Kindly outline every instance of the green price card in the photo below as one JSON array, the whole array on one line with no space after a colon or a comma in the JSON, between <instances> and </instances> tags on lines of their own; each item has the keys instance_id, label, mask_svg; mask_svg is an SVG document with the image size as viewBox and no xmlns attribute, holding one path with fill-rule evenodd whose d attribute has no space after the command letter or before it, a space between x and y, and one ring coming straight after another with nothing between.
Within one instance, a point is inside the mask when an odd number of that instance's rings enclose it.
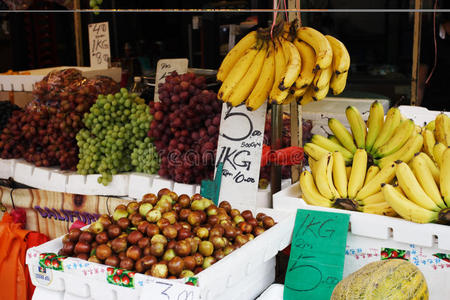
<instances>
[{"instance_id":1,"label":"green price card","mask_svg":"<svg viewBox=\"0 0 450 300\"><path fill-rule=\"evenodd\" d=\"M303 299L314 300L329 299L335 286L342 279L349 220L348 214L306 210L298 210L296 217L289 261L285 281L284 295L283 300Z\"/></svg>"}]
</instances>

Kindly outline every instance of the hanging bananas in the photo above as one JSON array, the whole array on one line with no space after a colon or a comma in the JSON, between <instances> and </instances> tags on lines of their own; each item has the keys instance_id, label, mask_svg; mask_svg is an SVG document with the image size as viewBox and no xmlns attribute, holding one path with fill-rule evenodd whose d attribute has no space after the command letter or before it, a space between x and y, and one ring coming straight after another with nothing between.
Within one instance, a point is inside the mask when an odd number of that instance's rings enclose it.
<instances>
[{"instance_id":1,"label":"hanging bananas","mask_svg":"<svg viewBox=\"0 0 450 300\"><path fill-rule=\"evenodd\" d=\"M308 27L295 28L296 22L284 24L282 30L271 39L267 29L261 29L251 32L241 39L226 56L220 65L216 79L222 83L218 93L218 98L232 106L237 106L244 102L248 110L256 110L266 101L275 104L287 104L294 101L302 105L324 99L330 90L335 95L341 94L346 85L350 63L350 56L343 43L332 36L324 35L315 29Z\"/></svg>"}]
</instances>

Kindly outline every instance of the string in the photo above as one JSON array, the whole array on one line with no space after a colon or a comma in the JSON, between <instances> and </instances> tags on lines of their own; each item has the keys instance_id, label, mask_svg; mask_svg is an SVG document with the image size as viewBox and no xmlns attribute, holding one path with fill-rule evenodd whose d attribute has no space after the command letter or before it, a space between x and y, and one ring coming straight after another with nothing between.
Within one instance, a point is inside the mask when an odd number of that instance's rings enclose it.
<instances>
[{"instance_id":1,"label":"string","mask_svg":"<svg viewBox=\"0 0 450 300\"><path fill-rule=\"evenodd\" d=\"M284 0L284 4L285 14L286 21L289 22L289 20L287 8L286 0Z\"/></svg>"},{"instance_id":2,"label":"string","mask_svg":"<svg viewBox=\"0 0 450 300\"><path fill-rule=\"evenodd\" d=\"M435 3L434 7L435 11L433 13L433 30L434 48L434 64L432 69L428 77L425 82L425 84L428 84L434 72L437 65L437 47L436 28L436 12L438 0L436 0Z\"/></svg>"},{"instance_id":3,"label":"string","mask_svg":"<svg viewBox=\"0 0 450 300\"><path fill-rule=\"evenodd\" d=\"M14 204L13 194L14 188L11 188L10 195L10 197L13 209L15 210L15 202Z\"/></svg>"},{"instance_id":4,"label":"string","mask_svg":"<svg viewBox=\"0 0 450 300\"><path fill-rule=\"evenodd\" d=\"M297 16L298 21L299 23L299 27L303 26L302 25L301 19L300 8L300 0L296 0Z\"/></svg>"},{"instance_id":5,"label":"string","mask_svg":"<svg viewBox=\"0 0 450 300\"><path fill-rule=\"evenodd\" d=\"M274 0L273 2L273 6L275 10L276 9L273 13L273 21L270 33L271 38L273 41L273 30L275 25L278 12L278 8L279 8L277 1L278 0Z\"/></svg>"},{"instance_id":6,"label":"string","mask_svg":"<svg viewBox=\"0 0 450 300\"><path fill-rule=\"evenodd\" d=\"M108 214L108 215L112 215L110 213L109 206L109 202L110 196L108 196L106 200L106 206Z\"/></svg>"}]
</instances>

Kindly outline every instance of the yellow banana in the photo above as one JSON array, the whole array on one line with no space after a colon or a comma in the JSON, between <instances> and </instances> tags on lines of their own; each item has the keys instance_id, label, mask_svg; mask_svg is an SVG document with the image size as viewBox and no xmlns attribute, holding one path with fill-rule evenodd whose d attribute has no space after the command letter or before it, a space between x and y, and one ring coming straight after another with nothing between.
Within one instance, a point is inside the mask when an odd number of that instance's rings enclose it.
<instances>
[{"instance_id":1,"label":"yellow banana","mask_svg":"<svg viewBox=\"0 0 450 300\"><path fill-rule=\"evenodd\" d=\"M385 144L377 149L375 153L375 157L383 157L391 154L399 150L406 142L409 138L414 132L415 125L413 120L409 119L404 121L397 127L392 136Z\"/></svg>"},{"instance_id":2,"label":"yellow banana","mask_svg":"<svg viewBox=\"0 0 450 300\"><path fill-rule=\"evenodd\" d=\"M423 156L417 154L411 162L411 168L416 178L425 192L432 200L435 204L441 208L445 208L446 206L439 191L438 185L433 177L432 173L425 160Z\"/></svg>"},{"instance_id":3,"label":"yellow banana","mask_svg":"<svg viewBox=\"0 0 450 300\"><path fill-rule=\"evenodd\" d=\"M378 101L374 101L371 105L368 120L368 132L366 138L366 148L368 152L372 153L372 147L377 137L383 126L384 120L384 109L382 104Z\"/></svg>"},{"instance_id":4,"label":"yellow banana","mask_svg":"<svg viewBox=\"0 0 450 300\"><path fill-rule=\"evenodd\" d=\"M332 61L333 69L335 74L340 74L348 72L350 65L350 56L344 44L340 41L334 37L329 35L325 35L325 38L328 40L333 51L333 57Z\"/></svg>"},{"instance_id":5,"label":"yellow banana","mask_svg":"<svg viewBox=\"0 0 450 300\"><path fill-rule=\"evenodd\" d=\"M284 99L288 96L290 87L291 87L298 77L301 69L301 58L299 53L297 49L294 44L284 39L281 39L281 43L284 50L284 53L288 53L288 55L285 55L286 63L286 69L283 75L280 83L278 87L278 95L273 98L277 101L280 105Z\"/></svg>"},{"instance_id":6,"label":"yellow banana","mask_svg":"<svg viewBox=\"0 0 450 300\"><path fill-rule=\"evenodd\" d=\"M259 108L268 98L270 92L273 85L275 72L275 67L274 48L272 43L270 43L270 46L267 52L265 61L263 66L259 77L254 88L246 100L246 105L249 110L255 110Z\"/></svg>"},{"instance_id":7,"label":"yellow banana","mask_svg":"<svg viewBox=\"0 0 450 300\"><path fill-rule=\"evenodd\" d=\"M353 159L353 154L345 148L320 135L316 134L312 136L311 142L331 152L337 151L341 152L344 157L347 161L351 161L352 157Z\"/></svg>"},{"instance_id":8,"label":"yellow banana","mask_svg":"<svg viewBox=\"0 0 450 300\"><path fill-rule=\"evenodd\" d=\"M395 189L401 194L406 197L405 193L404 192L399 185L397 181L396 181L393 186L394 186Z\"/></svg>"},{"instance_id":9,"label":"yellow banana","mask_svg":"<svg viewBox=\"0 0 450 300\"><path fill-rule=\"evenodd\" d=\"M308 88L309 87L304 87L306 88L296 88L292 89L294 90L294 95L296 99L297 99L304 95L306 92Z\"/></svg>"},{"instance_id":10,"label":"yellow banana","mask_svg":"<svg viewBox=\"0 0 450 300\"><path fill-rule=\"evenodd\" d=\"M435 122L435 135L437 142L444 144L446 146L450 146L450 117L443 113L441 113L436 117Z\"/></svg>"},{"instance_id":11,"label":"yellow banana","mask_svg":"<svg viewBox=\"0 0 450 300\"><path fill-rule=\"evenodd\" d=\"M420 153L416 154L416 157L420 157L426 164L432 175L437 185L439 185L440 170L439 169L436 165L436 164L427 154L423 152L418 152Z\"/></svg>"},{"instance_id":12,"label":"yellow banana","mask_svg":"<svg viewBox=\"0 0 450 300\"><path fill-rule=\"evenodd\" d=\"M428 223L436 221L439 213L435 211L428 210L414 203L404 196L397 191L392 185L388 184L383 184L382 189L384 197L389 205L402 217L407 220L412 221L418 223Z\"/></svg>"},{"instance_id":13,"label":"yellow banana","mask_svg":"<svg viewBox=\"0 0 450 300\"><path fill-rule=\"evenodd\" d=\"M435 129L435 120L433 120L429 122L425 127L427 129L432 131L432 133Z\"/></svg>"},{"instance_id":14,"label":"yellow banana","mask_svg":"<svg viewBox=\"0 0 450 300\"><path fill-rule=\"evenodd\" d=\"M380 160L376 161L377 165L381 168L398 160L400 160L407 163L414 157L415 153L419 152L423 145L423 139L422 135L418 134L413 134L405 144L396 152L380 159Z\"/></svg>"},{"instance_id":15,"label":"yellow banana","mask_svg":"<svg viewBox=\"0 0 450 300\"><path fill-rule=\"evenodd\" d=\"M299 97L300 103L301 105L305 105L311 102L317 101L313 98L314 91L310 85L309 88L308 86L304 95Z\"/></svg>"},{"instance_id":16,"label":"yellow banana","mask_svg":"<svg viewBox=\"0 0 450 300\"><path fill-rule=\"evenodd\" d=\"M331 152L313 143L306 143L303 148L304 148L304 152L309 156L313 158L313 159L317 161L321 158Z\"/></svg>"},{"instance_id":17,"label":"yellow banana","mask_svg":"<svg viewBox=\"0 0 450 300\"><path fill-rule=\"evenodd\" d=\"M440 209L437 205L424 191L414 175L413 171L409 167L406 163L402 162L397 165L396 174L397 179L402 190L404 191L407 198L414 202L418 205L426 209L431 210L440 211Z\"/></svg>"},{"instance_id":18,"label":"yellow banana","mask_svg":"<svg viewBox=\"0 0 450 300\"><path fill-rule=\"evenodd\" d=\"M302 171L299 182L302 191L302 195L306 203L313 205L327 207L332 207L332 202L328 199L322 196L317 189L316 185L314 181L313 177L310 172L306 171Z\"/></svg>"},{"instance_id":19,"label":"yellow banana","mask_svg":"<svg viewBox=\"0 0 450 300\"><path fill-rule=\"evenodd\" d=\"M293 93L288 93L288 96L283 100L281 104L283 105L290 104L290 103L295 101L296 103L296 99Z\"/></svg>"},{"instance_id":20,"label":"yellow banana","mask_svg":"<svg viewBox=\"0 0 450 300\"><path fill-rule=\"evenodd\" d=\"M337 151L336 151L332 153L333 161L333 168L332 172L334 185L340 196L340 198L347 198L347 175L345 165L345 161L343 156L341 152Z\"/></svg>"},{"instance_id":21,"label":"yellow banana","mask_svg":"<svg viewBox=\"0 0 450 300\"><path fill-rule=\"evenodd\" d=\"M443 154L447 147L442 143L438 143L440 142L436 143L433 149L433 155L434 159L440 169L442 166L442 158Z\"/></svg>"},{"instance_id":22,"label":"yellow banana","mask_svg":"<svg viewBox=\"0 0 450 300\"><path fill-rule=\"evenodd\" d=\"M313 89L312 88L313 100L315 101L319 101L324 99L328 93L329 89L329 84L326 85L326 86L321 89L320 89L316 91Z\"/></svg>"},{"instance_id":23,"label":"yellow banana","mask_svg":"<svg viewBox=\"0 0 450 300\"><path fill-rule=\"evenodd\" d=\"M356 145L354 144L352 135L350 133L340 121L334 118L330 118L328 122L328 125L330 129L331 129L333 133L343 146L352 153L355 153L356 149Z\"/></svg>"},{"instance_id":24,"label":"yellow banana","mask_svg":"<svg viewBox=\"0 0 450 300\"><path fill-rule=\"evenodd\" d=\"M277 104L277 99L281 97L281 92L279 88L280 85L283 79L284 73L285 75L287 65L286 64L287 61L284 54L283 47L281 43L277 38L275 41L275 76L274 81L269 97L269 102Z\"/></svg>"},{"instance_id":25,"label":"yellow banana","mask_svg":"<svg viewBox=\"0 0 450 300\"><path fill-rule=\"evenodd\" d=\"M398 108L393 107L389 109L386 115L385 121L372 147L372 151L376 150L377 149L383 145L390 139L398 125L400 124L400 112Z\"/></svg>"},{"instance_id":26,"label":"yellow banana","mask_svg":"<svg viewBox=\"0 0 450 300\"><path fill-rule=\"evenodd\" d=\"M383 183L388 183L393 180L395 176L396 164L392 163L392 164L388 165L380 170L369 182L365 183L361 190L360 189L355 199L359 201L366 198L380 191L381 185Z\"/></svg>"},{"instance_id":27,"label":"yellow banana","mask_svg":"<svg viewBox=\"0 0 450 300\"><path fill-rule=\"evenodd\" d=\"M378 174L380 170L378 166L373 165L368 168L365 178L364 185L364 186Z\"/></svg>"},{"instance_id":28,"label":"yellow banana","mask_svg":"<svg viewBox=\"0 0 450 300\"><path fill-rule=\"evenodd\" d=\"M346 170L347 178L350 178L352 167L350 166L346 166Z\"/></svg>"},{"instance_id":29,"label":"yellow banana","mask_svg":"<svg viewBox=\"0 0 450 300\"><path fill-rule=\"evenodd\" d=\"M333 155L330 155L328 160L326 172L327 177L327 181L330 189L333 195L333 199L336 199L340 197L340 194L336 188L333 181L333 170L334 160Z\"/></svg>"},{"instance_id":30,"label":"yellow banana","mask_svg":"<svg viewBox=\"0 0 450 300\"><path fill-rule=\"evenodd\" d=\"M325 88L329 84L331 77L333 74L333 70L331 66L330 67L317 71L315 75L312 83L313 87L316 92L321 89Z\"/></svg>"},{"instance_id":31,"label":"yellow banana","mask_svg":"<svg viewBox=\"0 0 450 300\"><path fill-rule=\"evenodd\" d=\"M312 46L315 51L316 57L315 65L314 70L326 69L331 65L332 61L333 54L332 49L330 44L323 34L316 30L310 27L300 27L297 31L296 35L299 40L303 41Z\"/></svg>"},{"instance_id":32,"label":"yellow banana","mask_svg":"<svg viewBox=\"0 0 450 300\"><path fill-rule=\"evenodd\" d=\"M356 107L352 106L348 106L345 111L347 119L348 119L353 136L357 147L363 149L365 148L365 142L367 130L366 125L362 118L362 116Z\"/></svg>"},{"instance_id":33,"label":"yellow banana","mask_svg":"<svg viewBox=\"0 0 450 300\"><path fill-rule=\"evenodd\" d=\"M236 86L241 80L247 72L250 66L253 62L258 52L256 46L247 50L232 69L227 76L223 82L219 90L218 95L219 99L226 102L229 98L232 92Z\"/></svg>"},{"instance_id":34,"label":"yellow banana","mask_svg":"<svg viewBox=\"0 0 450 300\"><path fill-rule=\"evenodd\" d=\"M295 86L300 89L305 88L310 85L314 77L314 70L316 59L315 52L313 48L306 43L302 41L295 39L294 44L298 50L301 58L301 70L299 75L295 83Z\"/></svg>"},{"instance_id":35,"label":"yellow banana","mask_svg":"<svg viewBox=\"0 0 450 300\"><path fill-rule=\"evenodd\" d=\"M328 155L324 156L318 160L316 166L315 165L316 171L316 175L315 173L314 177L319 193L328 199L335 199L336 197L329 185L328 180L327 170L329 159L330 161L331 154L329 153Z\"/></svg>"},{"instance_id":36,"label":"yellow banana","mask_svg":"<svg viewBox=\"0 0 450 300\"><path fill-rule=\"evenodd\" d=\"M316 168L315 168L317 164L317 161L312 158L310 155L308 158L308 162L311 172L313 175L313 177L316 173Z\"/></svg>"},{"instance_id":37,"label":"yellow banana","mask_svg":"<svg viewBox=\"0 0 450 300\"><path fill-rule=\"evenodd\" d=\"M441 193L447 206L450 207L450 148L447 148L444 152L442 156L441 168L440 185Z\"/></svg>"},{"instance_id":38,"label":"yellow banana","mask_svg":"<svg viewBox=\"0 0 450 300\"><path fill-rule=\"evenodd\" d=\"M372 195L360 200L358 200L358 204L361 206L363 206L373 204L381 203L385 202L385 200L382 192L381 191Z\"/></svg>"},{"instance_id":39,"label":"yellow banana","mask_svg":"<svg viewBox=\"0 0 450 300\"><path fill-rule=\"evenodd\" d=\"M337 138L333 135L329 135L328 138L328 139L336 144L341 146L343 147L342 145Z\"/></svg>"},{"instance_id":40,"label":"yellow banana","mask_svg":"<svg viewBox=\"0 0 450 300\"><path fill-rule=\"evenodd\" d=\"M348 72L344 72L346 73L338 74L333 74L330 81L330 88L333 95L338 95L342 93L346 86L346 84L348 76Z\"/></svg>"},{"instance_id":41,"label":"yellow banana","mask_svg":"<svg viewBox=\"0 0 450 300\"><path fill-rule=\"evenodd\" d=\"M223 82L227 76L234 67L237 62L244 54L248 49L254 46L257 42L257 31L252 31L240 40L228 53L225 57L220 66L217 73L217 80Z\"/></svg>"},{"instance_id":42,"label":"yellow banana","mask_svg":"<svg viewBox=\"0 0 450 300\"><path fill-rule=\"evenodd\" d=\"M246 100L251 93L254 88L261 73L263 67L267 52L267 48L263 47L258 53L255 58L253 62L250 66L247 72L243 77L240 84L237 84L235 88L233 89L229 98L227 102L231 104L234 107L239 105Z\"/></svg>"},{"instance_id":43,"label":"yellow banana","mask_svg":"<svg viewBox=\"0 0 450 300\"><path fill-rule=\"evenodd\" d=\"M424 139L424 143L423 148L424 146L424 152L432 158L434 157L433 149L436 142L433 132L431 130L424 128L422 132L423 137Z\"/></svg>"},{"instance_id":44,"label":"yellow banana","mask_svg":"<svg viewBox=\"0 0 450 300\"><path fill-rule=\"evenodd\" d=\"M353 158L352 169L348 184L348 197L351 199L355 198L358 192L363 186L367 168L367 152L363 149L357 149L355 153Z\"/></svg>"},{"instance_id":45,"label":"yellow banana","mask_svg":"<svg viewBox=\"0 0 450 300\"><path fill-rule=\"evenodd\" d=\"M381 215L388 216L396 216L397 214L391 206L385 201L383 196L383 202L365 205L360 208L360 211L366 213Z\"/></svg>"}]
</instances>

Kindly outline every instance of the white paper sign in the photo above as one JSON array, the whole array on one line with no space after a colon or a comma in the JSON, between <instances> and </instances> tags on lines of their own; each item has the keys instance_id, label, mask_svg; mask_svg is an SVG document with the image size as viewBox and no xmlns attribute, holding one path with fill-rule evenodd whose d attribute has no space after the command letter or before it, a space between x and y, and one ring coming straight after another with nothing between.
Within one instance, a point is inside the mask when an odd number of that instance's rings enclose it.
<instances>
[{"instance_id":1,"label":"white paper sign","mask_svg":"<svg viewBox=\"0 0 450 300\"><path fill-rule=\"evenodd\" d=\"M197 287L175 281L165 280L159 280L153 277L151 282L146 282L144 286L142 294L141 299L164 300L200 300L200 291L199 287Z\"/></svg>"},{"instance_id":2,"label":"white paper sign","mask_svg":"<svg viewBox=\"0 0 450 300\"><path fill-rule=\"evenodd\" d=\"M222 180L220 190L219 202L225 200L231 203L232 206L237 206L256 207L256 200L262 151L264 134L264 128L267 104L265 103L257 110L252 112L247 110L246 106L242 105L237 107L229 107L225 104L223 104L218 144L216 158L216 167L219 162L223 162Z\"/></svg>"},{"instance_id":3,"label":"white paper sign","mask_svg":"<svg viewBox=\"0 0 450 300\"><path fill-rule=\"evenodd\" d=\"M111 58L110 50L110 46L109 27L108 22L103 22L101 23L93 23L88 25L89 38L90 56L90 61L91 67L101 69L106 69L109 67Z\"/></svg>"},{"instance_id":4,"label":"white paper sign","mask_svg":"<svg viewBox=\"0 0 450 300\"><path fill-rule=\"evenodd\" d=\"M154 101L159 102L158 84L165 82L165 77L169 75L175 70L178 74L183 74L187 72L188 68L188 59L184 58L185 59L160 59L157 64L155 83Z\"/></svg>"}]
</instances>

